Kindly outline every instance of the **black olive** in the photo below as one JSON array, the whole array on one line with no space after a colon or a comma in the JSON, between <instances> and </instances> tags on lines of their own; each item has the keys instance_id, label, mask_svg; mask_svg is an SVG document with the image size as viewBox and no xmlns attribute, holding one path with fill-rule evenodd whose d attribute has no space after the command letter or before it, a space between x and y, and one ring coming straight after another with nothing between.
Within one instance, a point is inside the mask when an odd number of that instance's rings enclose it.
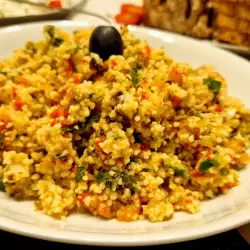
<instances>
[{"instance_id":1,"label":"black olive","mask_svg":"<svg viewBox=\"0 0 250 250\"><path fill-rule=\"evenodd\" d=\"M98 26L93 32L90 39L89 48L90 52L92 52L98 54L103 60L107 60L111 55L122 55L123 53L123 42L120 33L114 27L110 26Z\"/></svg>"}]
</instances>

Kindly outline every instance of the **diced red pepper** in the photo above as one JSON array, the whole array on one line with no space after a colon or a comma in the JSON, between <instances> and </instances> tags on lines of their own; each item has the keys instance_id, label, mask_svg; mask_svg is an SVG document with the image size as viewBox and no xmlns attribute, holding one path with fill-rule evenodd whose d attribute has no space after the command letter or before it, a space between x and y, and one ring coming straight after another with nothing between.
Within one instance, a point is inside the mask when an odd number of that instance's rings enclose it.
<instances>
[{"instance_id":1,"label":"diced red pepper","mask_svg":"<svg viewBox=\"0 0 250 250\"><path fill-rule=\"evenodd\" d=\"M17 95L17 89L14 87L12 90L12 95L14 99Z\"/></svg>"},{"instance_id":2,"label":"diced red pepper","mask_svg":"<svg viewBox=\"0 0 250 250\"><path fill-rule=\"evenodd\" d=\"M138 15L135 15L131 13L125 12L127 13L122 13L115 16L115 21L119 24L130 25L134 25L139 24L139 23L141 19L142 18Z\"/></svg>"},{"instance_id":3,"label":"diced red pepper","mask_svg":"<svg viewBox=\"0 0 250 250\"><path fill-rule=\"evenodd\" d=\"M172 96L170 99L170 100L173 104L175 108L176 106L178 108L180 105L182 101L179 97L175 96Z\"/></svg>"},{"instance_id":4,"label":"diced red pepper","mask_svg":"<svg viewBox=\"0 0 250 250\"><path fill-rule=\"evenodd\" d=\"M77 196L76 200L81 204L83 204L86 197L87 197L92 193L88 192L83 192L82 194Z\"/></svg>"},{"instance_id":5,"label":"diced red pepper","mask_svg":"<svg viewBox=\"0 0 250 250\"><path fill-rule=\"evenodd\" d=\"M22 101L23 100L17 99L19 100L15 100L14 103L14 108L19 111L23 109L22 108L24 104Z\"/></svg>"},{"instance_id":6,"label":"diced red pepper","mask_svg":"<svg viewBox=\"0 0 250 250\"><path fill-rule=\"evenodd\" d=\"M140 17L141 21L144 17L145 12L143 7L132 4L122 4L121 9L121 13L130 13Z\"/></svg>"},{"instance_id":7,"label":"diced red pepper","mask_svg":"<svg viewBox=\"0 0 250 250\"><path fill-rule=\"evenodd\" d=\"M86 59L82 59L81 62L88 63L90 62Z\"/></svg>"},{"instance_id":8,"label":"diced red pepper","mask_svg":"<svg viewBox=\"0 0 250 250\"><path fill-rule=\"evenodd\" d=\"M60 0L52 0L51 2L50 0L49 7L54 8L62 8L62 4Z\"/></svg>"},{"instance_id":9,"label":"diced red pepper","mask_svg":"<svg viewBox=\"0 0 250 250\"><path fill-rule=\"evenodd\" d=\"M115 67L117 64L117 62L113 60L112 63L112 67Z\"/></svg>"},{"instance_id":10,"label":"diced red pepper","mask_svg":"<svg viewBox=\"0 0 250 250\"><path fill-rule=\"evenodd\" d=\"M80 80L78 76L74 76L73 79L75 84L79 84L80 82Z\"/></svg>"},{"instance_id":11,"label":"diced red pepper","mask_svg":"<svg viewBox=\"0 0 250 250\"><path fill-rule=\"evenodd\" d=\"M139 195L138 200L139 204L138 209L138 214L140 215L142 211L142 199Z\"/></svg>"},{"instance_id":12,"label":"diced red pepper","mask_svg":"<svg viewBox=\"0 0 250 250\"><path fill-rule=\"evenodd\" d=\"M216 108L216 112L222 112L223 110L224 109L220 106L217 106Z\"/></svg>"},{"instance_id":13,"label":"diced red pepper","mask_svg":"<svg viewBox=\"0 0 250 250\"><path fill-rule=\"evenodd\" d=\"M6 128L7 124L6 122L1 121L3 124L0 125L0 131L4 130Z\"/></svg>"}]
</instances>

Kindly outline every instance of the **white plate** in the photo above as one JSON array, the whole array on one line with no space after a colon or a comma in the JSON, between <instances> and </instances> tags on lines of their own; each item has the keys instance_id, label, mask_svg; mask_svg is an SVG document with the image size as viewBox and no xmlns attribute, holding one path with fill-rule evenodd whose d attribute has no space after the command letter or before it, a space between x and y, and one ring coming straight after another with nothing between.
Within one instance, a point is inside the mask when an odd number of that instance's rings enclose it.
<instances>
[{"instance_id":1,"label":"white plate","mask_svg":"<svg viewBox=\"0 0 250 250\"><path fill-rule=\"evenodd\" d=\"M0 229L32 237L62 242L96 245L120 245L124 246L133 245L150 245L177 242L191 240L219 233L237 227L246 223L250 222L250 184L249 180L250 172L250 167L240 173L241 185L232 189L227 195L223 195L213 200L201 203L201 212L193 215L186 213L179 212L175 213L174 218L168 221L160 223L151 223L147 221L141 221L130 223L119 222L115 220L107 221L85 215L73 215L67 218L66 221L58 221L34 211L34 205L30 202L17 202L7 197L4 193L0 193ZM233 54L196 41L195 40L176 35L143 28L133 27L130 29L139 37L147 40L154 48L164 47L170 56L179 61L189 62L194 66L199 66L203 64L214 64L216 69L224 75L228 81L230 93L237 97L241 98L246 105L250 107L250 100L249 95L250 63L247 61ZM42 38L42 31L44 23L34 23L0 29L0 56L2 59L10 55L14 49L23 46L26 40L38 40ZM76 22L65 21L61 22L50 22L50 24L55 25L69 32L79 28L85 28L89 24L82 22Z\"/></svg>"}]
</instances>

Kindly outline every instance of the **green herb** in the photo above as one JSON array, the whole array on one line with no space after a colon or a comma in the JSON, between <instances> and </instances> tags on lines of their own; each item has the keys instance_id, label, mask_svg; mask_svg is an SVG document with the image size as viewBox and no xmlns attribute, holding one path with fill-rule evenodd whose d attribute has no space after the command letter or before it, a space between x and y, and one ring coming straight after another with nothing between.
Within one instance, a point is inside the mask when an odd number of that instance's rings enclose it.
<instances>
[{"instance_id":1,"label":"green herb","mask_svg":"<svg viewBox=\"0 0 250 250\"><path fill-rule=\"evenodd\" d=\"M95 58L91 58L90 63L90 69L97 71L97 73L103 73L108 70L108 68L103 66L103 65L97 63L97 62Z\"/></svg>"},{"instance_id":2,"label":"green herb","mask_svg":"<svg viewBox=\"0 0 250 250\"><path fill-rule=\"evenodd\" d=\"M183 169L174 168L175 175L184 176L185 172L185 170Z\"/></svg>"},{"instance_id":3,"label":"green herb","mask_svg":"<svg viewBox=\"0 0 250 250\"><path fill-rule=\"evenodd\" d=\"M0 191L5 191L5 186L3 182L4 181L0 179Z\"/></svg>"},{"instance_id":4,"label":"green herb","mask_svg":"<svg viewBox=\"0 0 250 250\"><path fill-rule=\"evenodd\" d=\"M116 135L113 137L114 139L115 140L123 139L123 137L118 135Z\"/></svg>"},{"instance_id":5,"label":"green herb","mask_svg":"<svg viewBox=\"0 0 250 250\"><path fill-rule=\"evenodd\" d=\"M77 125L71 125L73 126L64 127L63 126L62 131L67 132L72 132L76 130L75 126Z\"/></svg>"},{"instance_id":6,"label":"green herb","mask_svg":"<svg viewBox=\"0 0 250 250\"><path fill-rule=\"evenodd\" d=\"M46 25L45 28L45 32L47 32L47 34L51 37L49 38L54 39L55 31L55 27L51 25Z\"/></svg>"},{"instance_id":7,"label":"green herb","mask_svg":"<svg viewBox=\"0 0 250 250\"><path fill-rule=\"evenodd\" d=\"M218 152L216 149L213 149L212 153L215 154Z\"/></svg>"},{"instance_id":8,"label":"green herb","mask_svg":"<svg viewBox=\"0 0 250 250\"><path fill-rule=\"evenodd\" d=\"M227 176L229 174L229 170L225 167L224 166L221 170L220 168L220 174L223 176Z\"/></svg>"},{"instance_id":9,"label":"green herb","mask_svg":"<svg viewBox=\"0 0 250 250\"><path fill-rule=\"evenodd\" d=\"M207 159L205 160L200 164L199 171L202 172L203 172L211 168L211 167L218 166L218 162L214 159L213 160Z\"/></svg>"},{"instance_id":10,"label":"green herb","mask_svg":"<svg viewBox=\"0 0 250 250\"><path fill-rule=\"evenodd\" d=\"M133 68L132 67L131 74L131 80L134 85L137 86L140 81L139 67L138 66Z\"/></svg>"},{"instance_id":11,"label":"green herb","mask_svg":"<svg viewBox=\"0 0 250 250\"><path fill-rule=\"evenodd\" d=\"M105 184L111 181L111 176L108 172L104 172L102 169L95 177L95 180L98 182L104 182Z\"/></svg>"},{"instance_id":12,"label":"green herb","mask_svg":"<svg viewBox=\"0 0 250 250\"><path fill-rule=\"evenodd\" d=\"M34 52L38 51L37 50L33 42L28 42L26 45L26 49L29 50L33 51Z\"/></svg>"},{"instance_id":13,"label":"green herb","mask_svg":"<svg viewBox=\"0 0 250 250\"><path fill-rule=\"evenodd\" d=\"M62 155L62 153L58 153L57 155L56 153L56 157L61 160L63 160L67 159L67 155Z\"/></svg>"},{"instance_id":14,"label":"green herb","mask_svg":"<svg viewBox=\"0 0 250 250\"><path fill-rule=\"evenodd\" d=\"M7 76L7 72L0 71L0 75L1 74L5 76Z\"/></svg>"},{"instance_id":15,"label":"green herb","mask_svg":"<svg viewBox=\"0 0 250 250\"><path fill-rule=\"evenodd\" d=\"M133 135L135 142L136 143L142 143L141 134L141 133L134 132Z\"/></svg>"},{"instance_id":16,"label":"green herb","mask_svg":"<svg viewBox=\"0 0 250 250\"><path fill-rule=\"evenodd\" d=\"M79 167L77 168L77 172L75 178L78 182L79 181L83 179L82 178L84 175L85 167Z\"/></svg>"},{"instance_id":17,"label":"green herb","mask_svg":"<svg viewBox=\"0 0 250 250\"><path fill-rule=\"evenodd\" d=\"M63 42L64 40L60 38L55 38L53 42L53 46L55 47L59 47Z\"/></svg>"},{"instance_id":18,"label":"green herb","mask_svg":"<svg viewBox=\"0 0 250 250\"><path fill-rule=\"evenodd\" d=\"M146 172L152 172L153 170L149 168L144 168L143 171Z\"/></svg>"},{"instance_id":19,"label":"green herb","mask_svg":"<svg viewBox=\"0 0 250 250\"><path fill-rule=\"evenodd\" d=\"M215 94L218 94L221 88L222 83L221 82L216 80L212 78L206 78L208 79L204 79L203 83L207 85L210 90Z\"/></svg>"},{"instance_id":20,"label":"green herb","mask_svg":"<svg viewBox=\"0 0 250 250\"><path fill-rule=\"evenodd\" d=\"M91 125L95 123L99 122L100 118L99 116L94 115L92 116L88 119L87 119L86 123L87 121L87 124Z\"/></svg>"}]
</instances>

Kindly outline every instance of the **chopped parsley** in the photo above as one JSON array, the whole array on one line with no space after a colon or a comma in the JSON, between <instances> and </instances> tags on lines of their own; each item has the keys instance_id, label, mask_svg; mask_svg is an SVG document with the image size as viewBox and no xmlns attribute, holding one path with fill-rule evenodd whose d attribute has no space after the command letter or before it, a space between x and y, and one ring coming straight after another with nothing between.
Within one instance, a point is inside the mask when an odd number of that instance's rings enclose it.
<instances>
[{"instance_id":1,"label":"chopped parsley","mask_svg":"<svg viewBox=\"0 0 250 250\"><path fill-rule=\"evenodd\" d=\"M54 38L55 32L55 27L51 25L46 25L45 28L45 30L52 40Z\"/></svg>"},{"instance_id":2,"label":"chopped parsley","mask_svg":"<svg viewBox=\"0 0 250 250\"><path fill-rule=\"evenodd\" d=\"M166 168L170 168L174 170L174 174L178 176L185 176L186 172L186 170L184 169L179 168L168 165L163 166Z\"/></svg>"},{"instance_id":3,"label":"chopped parsley","mask_svg":"<svg viewBox=\"0 0 250 250\"><path fill-rule=\"evenodd\" d=\"M214 94L218 94L221 88L222 83L219 81L212 78L206 78L208 79L204 79L203 83L207 85L207 86Z\"/></svg>"},{"instance_id":4,"label":"chopped parsley","mask_svg":"<svg viewBox=\"0 0 250 250\"><path fill-rule=\"evenodd\" d=\"M143 171L146 172L152 172L153 170L149 168L144 168Z\"/></svg>"},{"instance_id":5,"label":"chopped parsley","mask_svg":"<svg viewBox=\"0 0 250 250\"><path fill-rule=\"evenodd\" d=\"M220 168L220 174L223 176L227 176L229 174L229 170L225 167L224 166L221 170Z\"/></svg>"},{"instance_id":6,"label":"chopped parsley","mask_svg":"<svg viewBox=\"0 0 250 250\"><path fill-rule=\"evenodd\" d=\"M0 191L5 191L5 186L3 182L4 181L0 179Z\"/></svg>"},{"instance_id":7,"label":"chopped parsley","mask_svg":"<svg viewBox=\"0 0 250 250\"><path fill-rule=\"evenodd\" d=\"M0 70L0 74L5 75L3 76L7 76L7 72L1 71Z\"/></svg>"},{"instance_id":8,"label":"chopped parsley","mask_svg":"<svg viewBox=\"0 0 250 250\"><path fill-rule=\"evenodd\" d=\"M213 160L207 159L203 161L202 161L199 168L199 171L202 172L206 171L212 167L214 167L218 166L218 162L214 159Z\"/></svg>"},{"instance_id":9,"label":"chopped parsley","mask_svg":"<svg viewBox=\"0 0 250 250\"><path fill-rule=\"evenodd\" d=\"M64 40L60 38L55 38L53 41L53 45L54 47L58 47L62 44Z\"/></svg>"},{"instance_id":10,"label":"chopped parsley","mask_svg":"<svg viewBox=\"0 0 250 250\"><path fill-rule=\"evenodd\" d=\"M138 64L136 67L132 68L131 73L131 80L133 84L133 85L137 86L140 81L140 77Z\"/></svg>"},{"instance_id":11,"label":"chopped parsley","mask_svg":"<svg viewBox=\"0 0 250 250\"><path fill-rule=\"evenodd\" d=\"M61 160L63 160L67 159L67 155L63 155L62 153L58 153L57 155L56 153L56 157Z\"/></svg>"},{"instance_id":12,"label":"chopped parsley","mask_svg":"<svg viewBox=\"0 0 250 250\"><path fill-rule=\"evenodd\" d=\"M32 51L32 52L36 52L37 50L33 42L27 42L26 47L26 49Z\"/></svg>"},{"instance_id":13,"label":"chopped parsley","mask_svg":"<svg viewBox=\"0 0 250 250\"><path fill-rule=\"evenodd\" d=\"M77 125L73 125L71 126L64 127L63 126L62 131L67 132L72 132L76 130L75 126Z\"/></svg>"},{"instance_id":14,"label":"chopped parsley","mask_svg":"<svg viewBox=\"0 0 250 250\"><path fill-rule=\"evenodd\" d=\"M77 168L77 172L75 178L78 182L79 181L83 179L82 178L84 175L85 167L79 167Z\"/></svg>"}]
</instances>

